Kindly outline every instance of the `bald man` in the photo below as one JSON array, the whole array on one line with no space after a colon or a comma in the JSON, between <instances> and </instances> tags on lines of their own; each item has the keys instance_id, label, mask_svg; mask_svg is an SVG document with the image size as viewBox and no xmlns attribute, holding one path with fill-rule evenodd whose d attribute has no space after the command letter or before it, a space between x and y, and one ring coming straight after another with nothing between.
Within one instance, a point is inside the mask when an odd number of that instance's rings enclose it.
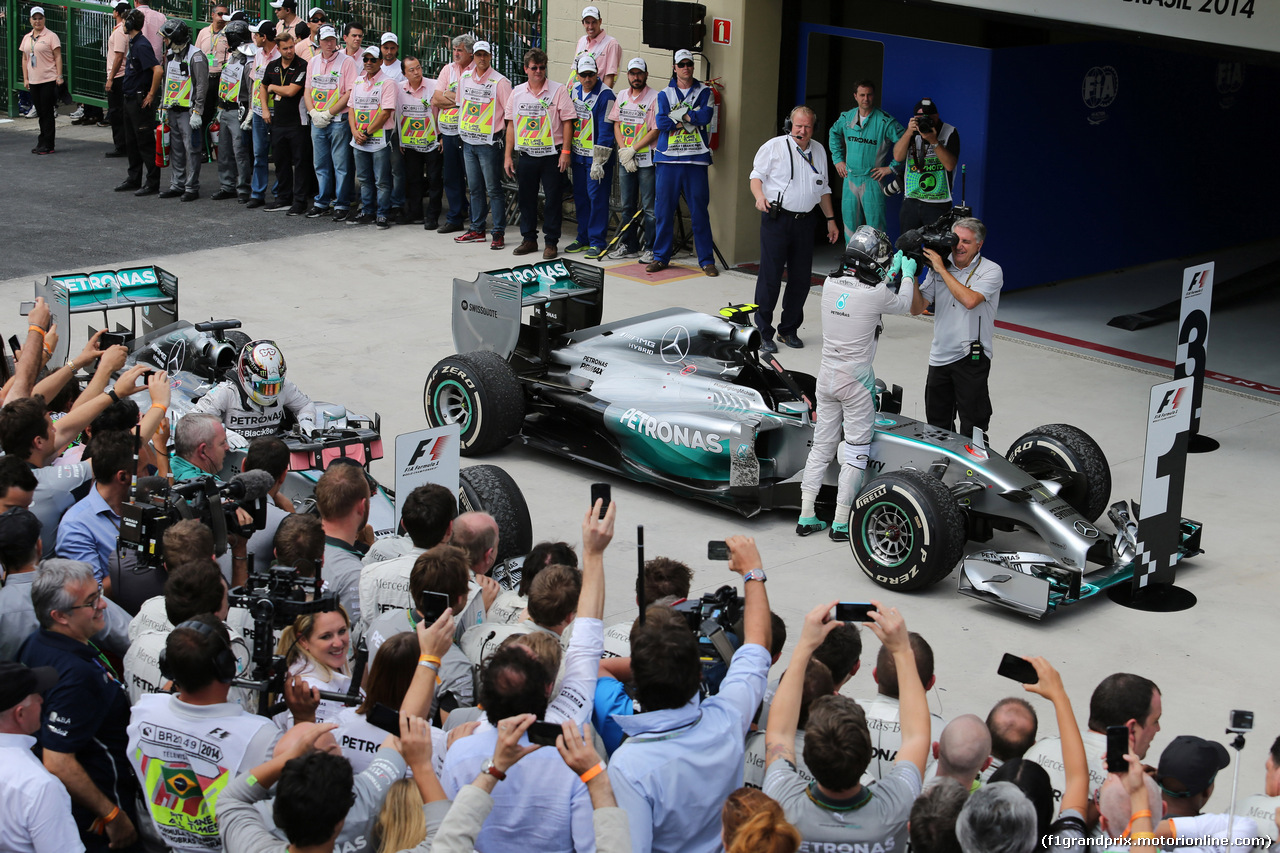
<instances>
[{"instance_id":1,"label":"bald man","mask_svg":"<svg viewBox=\"0 0 1280 853\"><path fill-rule=\"evenodd\" d=\"M484 621L486 612L500 593L502 588L488 575L497 558L499 543L499 530L495 519L486 512L464 512L453 521L450 543L466 551L469 560L470 570L468 602L461 616L457 621L457 635L459 640L467 628L480 624Z\"/></svg>"},{"instance_id":2,"label":"bald man","mask_svg":"<svg viewBox=\"0 0 1280 853\"><path fill-rule=\"evenodd\" d=\"M967 789L973 789L979 773L990 764L991 738L985 722L978 715L966 714L953 719L945 726L940 737L932 746L933 756L937 762L935 766L936 778L953 778Z\"/></svg>"}]
</instances>

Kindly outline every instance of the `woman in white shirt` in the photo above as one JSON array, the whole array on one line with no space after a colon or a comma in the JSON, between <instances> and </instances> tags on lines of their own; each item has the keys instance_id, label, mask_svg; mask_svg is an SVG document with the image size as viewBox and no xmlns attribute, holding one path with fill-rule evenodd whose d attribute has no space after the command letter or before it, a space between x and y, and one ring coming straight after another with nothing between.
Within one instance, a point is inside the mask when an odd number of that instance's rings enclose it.
<instances>
[{"instance_id":1,"label":"woman in white shirt","mask_svg":"<svg viewBox=\"0 0 1280 853\"><path fill-rule=\"evenodd\" d=\"M299 677L309 686L328 692L345 693L349 691L351 682L348 654L351 646L349 614L340 605L337 610L303 614L282 631L277 651L285 656L288 678ZM322 698L315 712L315 723L332 722L345 707L342 702ZM293 725L292 715L287 711L275 717L277 724L286 729Z\"/></svg>"}]
</instances>

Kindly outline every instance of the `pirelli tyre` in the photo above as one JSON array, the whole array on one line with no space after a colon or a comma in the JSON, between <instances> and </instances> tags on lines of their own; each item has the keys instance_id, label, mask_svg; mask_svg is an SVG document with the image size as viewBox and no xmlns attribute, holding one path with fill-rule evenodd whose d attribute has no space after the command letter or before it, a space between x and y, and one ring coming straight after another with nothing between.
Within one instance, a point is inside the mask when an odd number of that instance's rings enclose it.
<instances>
[{"instance_id":1,"label":"pirelli tyre","mask_svg":"<svg viewBox=\"0 0 1280 853\"><path fill-rule=\"evenodd\" d=\"M424 391L424 407L427 421L433 427L457 422L460 427L460 451L462 456L476 456L502 448L518 433L524 417L524 399L519 380L506 361L493 352L478 351L450 356L435 364L427 378Z\"/></svg>"},{"instance_id":2,"label":"pirelli tyre","mask_svg":"<svg viewBox=\"0 0 1280 853\"><path fill-rule=\"evenodd\" d=\"M857 498L850 521L850 545L856 561L865 574L878 585L898 591L910 591L925 588L946 577L960 561L966 539L965 517L950 491L936 477L916 471L897 471L880 476L869 483Z\"/></svg>"},{"instance_id":3,"label":"pirelli tyre","mask_svg":"<svg viewBox=\"0 0 1280 853\"><path fill-rule=\"evenodd\" d=\"M1064 483L1059 495L1090 522L1097 520L1108 506L1112 487L1109 463L1100 447L1083 430L1067 424L1049 424L1035 428L1014 441L1005 458L1037 479L1060 479Z\"/></svg>"},{"instance_id":4,"label":"pirelli tyre","mask_svg":"<svg viewBox=\"0 0 1280 853\"><path fill-rule=\"evenodd\" d=\"M500 532L497 562L529 553L533 547L532 525L527 504L518 485L505 470L493 465L482 464L461 468L458 500L460 512L476 511L489 513L495 520Z\"/></svg>"}]
</instances>

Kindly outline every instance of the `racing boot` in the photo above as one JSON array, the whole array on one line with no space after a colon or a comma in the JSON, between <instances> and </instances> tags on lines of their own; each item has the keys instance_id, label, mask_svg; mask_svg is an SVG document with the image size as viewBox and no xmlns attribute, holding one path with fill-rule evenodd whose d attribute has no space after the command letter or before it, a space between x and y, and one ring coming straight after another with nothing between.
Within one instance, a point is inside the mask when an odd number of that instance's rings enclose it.
<instances>
[{"instance_id":1,"label":"racing boot","mask_svg":"<svg viewBox=\"0 0 1280 853\"><path fill-rule=\"evenodd\" d=\"M796 530L797 535L803 537L823 530L827 528L827 524L814 516L807 517L803 516L798 519Z\"/></svg>"},{"instance_id":2,"label":"racing boot","mask_svg":"<svg viewBox=\"0 0 1280 853\"><path fill-rule=\"evenodd\" d=\"M850 540L849 524L847 522L843 524L837 523L833 523L829 532L829 537L831 541L840 542L846 542Z\"/></svg>"}]
</instances>

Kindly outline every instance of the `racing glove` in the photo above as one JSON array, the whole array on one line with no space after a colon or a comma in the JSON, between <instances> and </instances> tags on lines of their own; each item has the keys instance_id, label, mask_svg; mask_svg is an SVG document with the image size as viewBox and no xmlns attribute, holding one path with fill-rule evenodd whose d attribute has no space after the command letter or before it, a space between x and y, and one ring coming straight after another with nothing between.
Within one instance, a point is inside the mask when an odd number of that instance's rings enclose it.
<instances>
[{"instance_id":1,"label":"racing glove","mask_svg":"<svg viewBox=\"0 0 1280 853\"><path fill-rule=\"evenodd\" d=\"M684 105L680 105L669 111L668 116L672 122L681 123L688 112L688 107Z\"/></svg>"},{"instance_id":2,"label":"racing glove","mask_svg":"<svg viewBox=\"0 0 1280 853\"><path fill-rule=\"evenodd\" d=\"M190 116L189 122L191 131L195 133L200 131L203 125L203 120L201 114L193 111Z\"/></svg>"},{"instance_id":3,"label":"racing glove","mask_svg":"<svg viewBox=\"0 0 1280 853\"><path fill-rule=\"evenodd\" d=\"M904 255L900 264L902 275L904 280L909 278L914 280L918 267L917 261L910 257Z\"/></svg>"},{"instance_id":4,"label":"racing glove","mask_svg":"<svg viewBox=\"0 0 1280 853\"><path fill-rule=\"evenodd\" d=\"M308 112L315 127L321 129L327 127L333 119L333 116L326 110L313 109Z\"/></svg>"},{"instance_id":5,"label":"racing glove","mask_svg":"<svg viewBox=\"0 0 1280 853\"><path fill-rule=\"evenodd\" d=\"M229 447L233 450L237 450L247 448L249 441L240 433L230 428L225 430Z\"/></svg>"},{"instance_id":6,"label":"racing glove","mask_svg":"<svg viewBox=\"0 0 1280 853\"><path fill-rule=\"evenodd\" d=\"M893 257L891 265L888 271L888 278L892 279L901 269L904 256L902 251L899 249Z\"/></svg>"},{"instance_id":7,"label":"racing glove","mask_svg":"<svg viewBox=\"0 0 1280 853\"><path fill-rule=\"evenodd\" d=\"M243 131L247 131L251 129L253 115L252 111L242 107L245 113L245 115L240 125L240 126Z\"/></svg>"},{"instance_id":8,"label":"racing glove","mask_svg":"<svg viewBox=\"0 0 1280 853\"><path fill-rule=\"evenodd\" d=\"M608 146L603 146L597 145L593 147L593 159L589 174L591 179L597 181L603 181L605 174L605 166L608 162L612 154L612 148Z\"/></svg>"},{"instance_id":9,"label":"racing glove","mask_svg":"<svg viewBox=\"0 0 1280 853\"><path fill-rule=\"evenodd\" d=\"M638 167L635 163L635 151L631 148L620 148L618 154L618 160L620 165L629 173L635 173Z\"/></svg>"}]
</instances>

